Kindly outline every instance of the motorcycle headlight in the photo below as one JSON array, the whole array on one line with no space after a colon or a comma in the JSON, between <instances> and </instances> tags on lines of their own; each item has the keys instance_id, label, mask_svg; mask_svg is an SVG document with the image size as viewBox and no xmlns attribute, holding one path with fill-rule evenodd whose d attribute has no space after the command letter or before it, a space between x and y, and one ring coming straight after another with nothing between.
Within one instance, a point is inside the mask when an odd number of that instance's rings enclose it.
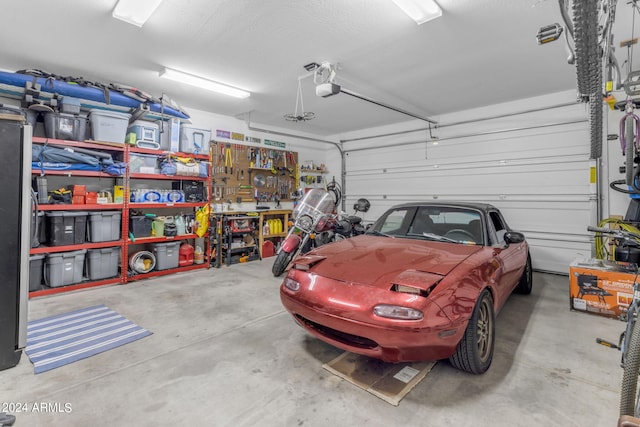
<instances>
[{"instance_id":1,"label":"motorcycle headlight","mask_svg":"<svg viewBox=\"0 0 640 427\"><path fill-rule=\"evenodd\" d=\"M313 220L310 216L306 215L302 215L304 216L299 217L297 221L298 223L298 227L308 231L309 230L310 230L313 224Z\"/></svg>"},{"instance_id":2,"label":"motorcycle headlight","mask_svg":"<svg viewBox=\"0 0 640 427\"><path fill-rule=\"evenodd\" d=\"M394 319L405 320L419 320L423 318L423 313L420 311L412 308L392 305L381 304L376 306L375 306L373 311L375 315L382 317Z\"/></svg>"}]
</instances>

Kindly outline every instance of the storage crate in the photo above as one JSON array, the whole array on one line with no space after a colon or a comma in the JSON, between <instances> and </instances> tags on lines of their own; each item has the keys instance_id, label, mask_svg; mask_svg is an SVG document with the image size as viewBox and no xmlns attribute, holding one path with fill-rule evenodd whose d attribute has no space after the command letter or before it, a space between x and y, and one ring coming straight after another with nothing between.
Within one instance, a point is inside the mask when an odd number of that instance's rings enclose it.
<instances>
[{"instance_id":1,"label":"storage crate","mask_svg":"<svg viewBox=\"0 0 640 427\"><path fill-rule=\"evenodd\" d=\"M46 286L57 287L69 285L81 282L83 279L83 271L85 258L87 250L83 249L77 251L58 253L52 253L47 255L44 267L44 277Z\"/></svg>"},{"instance_id":2,"label":"storage crate","mask_svg":"<svg viewBox=\"0 0 640 427\"><path fill-rule=\"evenodd\" d=\"M46 237L44 217L44 212L39 211L36 216L35 211L32 211L31 232L31 247L33 248L38 246L42 243L46 243ZM37 231L35 230L37 226Z\"/></svg>"},{"instance_id":3,"label":"storage crate","mask_svg":"<svg viewBox=\"0 0 640 427\"><path fill-rule=\"evenodd\" d=\"M211 136L211 131L197 128L186 124L182 124L180 130L180 151L184 153L197 154L209 154L209 147Z\"/></svg>"},{"instance_id":4,"label":"storage crate","mask_svg":"<svg viewBox=\"0 0 640 427\"><path fill-rule=\"evenodd\" d=\"M36 254L29 257L30 264L29 275L29 292L40 290L42 286L43 274L43 268L45 255L41 254Z\"/></svg>"},{"instance_id":5,"label":"storage crate","mask_svg":"<svg viewBox=\"0 0 640 427\"><path fill-rule=\"evenodd\" d=\"M76 114L80 114L80 108L81 104L79 99L71 97L63 96L60 105L60 111L63 113Z\"/></svg>"},{"instance_id":6,"label":"storage crate","mask_svg":"<svg viewBox=\"0 0 640 427\"><path fill-rule=\"evenodd\" d=\"M47 240L49 245L53 246L72 245L85 243L86 227L86 220L88 212L84 211L55 211L46 213Z\"/></svg>"},{"instance_id":7,"label":"storage crate","mask_svg":"<svg viewBox=\"0 0 640 427\"><path fill-rule=\"evenodd\" d=\"M89 212L89 234L88 232L90 242L99 242L119 240L121 235L121 211L99 211L97 212Z\"/></svg>"},{"instance_id":8,"label":"storage crate","mask_svg":"<svg viewBox=\"0 0 640 427\"><path fill-rule=\"evenodd\" d=\"M129 217L129 232L136 238L143 237L147 237L151 236L151 232L152 230L151 225L153 220L149 217L143 215L139 216L134 216Z\"/></svg>"},{"instance_id":9,"label":"storage crate","mask_svg":"<svg viewBox=\"0 0 640 427\"><path fill-rule=\"evenodd\" d=\"M179 248L180 242L168 242L166 243L157 243L151 245L153 254L156 258L155 270L163 270L175 268L179 267Z\"/></svg>"},{"instance_id":10,"label":"storage crate","mask_svg":"<svg viewBox=\"0 0 640 427\"><path fill-rule=\"evenodd\" d=\"M90 249L87 250L87 267L88 275L90 280L97 280L115 277L118 275L119 253L121 248L115 247L110 248Z\"/></svg>"},{"instance_id":11,"label":"storage crate","mask_svg":"<svg viewBox=\"0 0 640 427\"><path fill-rule=\"evenodd\" d=\"M203 202L207 200L207 195L205 190L204 181L173 181L172 184L172 189L177 190L182 190L184 193L184 201L189 202Z\"/></svg>"},{"instance_id":12,"label":"storage crate","mask_svg":"<svg viewBox=\"0 0 640 427\"><path fill-rule=\"evenodd\" d=\"M161 172L158 166L158 160L157 156L153 155L140 154L136 153L130 153L129 158L129 167L130 173L136 173L157 174Z\"/></svg>"},{"instance_id":13,"label":"storage crate","mask_svg":"<svg viewBox=\"0 0 640 427\"><path fill-rule=\"evenodd\" d=\"M122 144L125 142L128 124L131 116L132 115L125 113L101 110L94 109L90 112L90 116L92 135L93 140L105 142L112 142Z\"/></svg>"},{"instance_id":14,"label":"storage crate","mask_svg":"<svg viewBox=\"0 0 640 427\"><path fill-rule=\"evenodd\" d=\"M82 141L86 140L86 127L87 117L83 115L77 115L55 112L47 112L44 116L44 124L46 137L50 138L67 140Z\"/></svg>"}]
</instances>

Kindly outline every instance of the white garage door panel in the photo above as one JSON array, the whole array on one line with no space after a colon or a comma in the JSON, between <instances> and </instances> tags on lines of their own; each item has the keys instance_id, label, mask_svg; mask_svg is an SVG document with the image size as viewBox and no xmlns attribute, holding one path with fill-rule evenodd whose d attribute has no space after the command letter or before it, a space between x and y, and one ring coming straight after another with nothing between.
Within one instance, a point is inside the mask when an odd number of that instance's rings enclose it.
<instances>
[{"instance_id":1,"label":"white garage door panel","mask_svg":"<svg viewBox=\"0 0 640 427\"><path fill-rule=\"evenodd\" d=\"M589 134L586 112L580 105L567 108L457 126L448 126L433 132L442 139L435 144L425 141L428 135L412 134L345 143L347 208L351 208L358 197L367 197L373 206L364 219L374 219L395 204L412 201L451 200L489 202L502 210L510 226L525 233L532 248L535 269L567 274L569 265L575 257L591 253L586 228L595 218L595 186L590 183ZM470 137L475 127L476 135Z\"/></svg>"},{"instance_id":2,"label":"white garage door panel","mask_svg":"<svg viewBox=\"0 0 640 427\"><path fill-rule=\"evenodd\" d=\"M591 245L589 241L582 241L572 240L570 236L564 237L568 240L560 240L563 236L559 235L557 239L549 240L543 239L539 239L534 236L531 237L527 236L527 241L529 242L533 268L539 270L565 274L569 274L569 266L574 259L579 258L589 258L591 251Z\"/></svg>"},{"instance_id":3,"label":"white garage door panel","mask_svg":"<svg viewBox=\"0 0 640 427\"><path fill-rule=\"evenodd\" d=\"M482 167L469 166L464 168L453 167L441 168L408 168L401 171L369 171L347 172L347 190L349 194L371 195L394 195L426 197L446 195L464 196L466 200L485 200L487 196L496 194L503 195L562 195L589 194L589 161L574 159L556 163L517 165L506 164L490 167L486 165Z\"/></svg>"},{"instance_id":4,"label":"white garage door panel","mask_svg":"<svg viewBox=\"0 0 640 427\"><path fill-rule=\"evenodd\" d=\"M584 240L584 236L588 235L586 228L591 220L592 210L587 202L545 201L528 201L512 202L496 201L491 203L500 209L510 227L516 230L524 232L528 238L533 235L549 237L562 234L564 239L569 236L574 239Z\"/></svg>"}]
</instances>

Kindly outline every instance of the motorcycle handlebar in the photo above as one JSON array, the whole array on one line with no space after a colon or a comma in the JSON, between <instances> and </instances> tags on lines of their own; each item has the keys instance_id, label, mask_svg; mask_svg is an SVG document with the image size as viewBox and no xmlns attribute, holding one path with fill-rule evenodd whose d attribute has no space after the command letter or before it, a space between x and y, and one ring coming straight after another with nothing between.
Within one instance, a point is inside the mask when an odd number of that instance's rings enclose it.
<instances>
[{"instance_id":1,"label":"motorcycle handlebar","mask_svg":"<svg viewBox=\"0 0 640 427\"><path fill-rule=\"evenodd\" d=\"M601 227L588 226L587 229L589 231L598 233L621 236L625 238L632 238L640 241L640 235L638 234L627 231L620 229L613 229Z\"/></svg>"},{"instance_id":2,"label":"motorcycle handlebar","mask_svg":"<svg viewBox=\"0 0 640 427\"><path fill-rule=\"evenodd\" d=\"M587 230L593 232L598 232L608 234L614 234L617 232L622 231L620 230L616 230L608 228L600 227L589 226L588 225Z\"/></svg>"}]
</instances>

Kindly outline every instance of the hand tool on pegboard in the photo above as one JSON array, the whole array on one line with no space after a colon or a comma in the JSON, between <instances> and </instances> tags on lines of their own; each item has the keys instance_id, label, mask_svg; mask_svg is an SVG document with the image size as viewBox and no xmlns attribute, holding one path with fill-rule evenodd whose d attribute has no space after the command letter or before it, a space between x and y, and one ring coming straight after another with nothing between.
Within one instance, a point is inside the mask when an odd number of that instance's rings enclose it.
<instances>
[{"instance_id":1,"label":"hand tool on pegboard","mask_svg":"<svg viewBox=\"0 0 640 427\"><path fill-rule=\"evenodd\" d=\"M233 158L232 156L230 144L226 144L225 151L225 174L229 174L229 170L231 175L233 175Z\"/></svg>"}]
</instances>

